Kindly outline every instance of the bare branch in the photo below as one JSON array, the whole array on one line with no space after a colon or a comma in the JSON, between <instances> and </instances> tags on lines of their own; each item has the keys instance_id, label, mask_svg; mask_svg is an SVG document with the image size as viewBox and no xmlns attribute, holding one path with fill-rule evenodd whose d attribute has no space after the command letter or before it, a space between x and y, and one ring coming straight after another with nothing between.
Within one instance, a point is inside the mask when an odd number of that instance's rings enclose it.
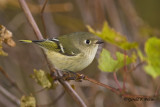
<instances>
[{"instance_id":1,"label":"bare branch","mask_svg":"<svg viewBox=\"0 0 160 107\"><path fill-rule=\"evenodd\" d=\"M160 89L160 86L158 84L157 90L156 88L155 96L159 96L158 95Z\"/></svg>"},{"instance_id":2,"label":"bare branch","mask_svg":"<svg viewBox=\"0 0 160 107\"><path fill-rule=\"evenodd\" d=\"M12 101L16 103L18 105L20 105L20 100L15 96L8 91L0 85L0 92L2 93Z\"/></svg>"},{"instance_id":3,"label":"bare branch","mask_svg":"<svg viewBox=\"0 0 160 107\"><path fill-rule=\"evenodd\" d=\"M70 95L74 98L72 99L75 99L78 104L82 107L87 107L87 106L84 102L80 97L74 90L68 82L64 81L61 79L59 79L59 81Z\"/></svg>"},{"instance_id":4,"label":"bare branch","mask_svg":"<svg viewBox=\"0 0 160 107\"><path fill-rule=\"evenodd\" d=\"M47 33L45 25L44 15L43 15L46 5L48 1L49 0L45 0L43 6L41 10L41 15L42 23L44 31L44 35L46 39L47 37Z\"/></svg>"},{"instance_id":5,"label":"bare branch","mask_svg":"<svg viewBox=\"0 0 160 107\"><path fill-rule=\"evenodd\" d=\"M120 95L120 92L116 89L105 84L99 82L86 76L85 76L84 80L87 80L93 83L106 88L115 93L118 95Z\"/></svg>"},{"instance_id":6,"label":"bare branch","mask_svg":"<svg viewBox=\"0 0 160 107\"><path fill-rule=\"evenodd\" d=\"M117 78L116 72L113 72L113 75L115 82L117 85L120 91L121 93L122 91L121 87Z\"/></svg>"},{"instance_id":7,"label":"bare branch","mask_svg":"<svg viewBox=\"0 0 160 107\"><path fill-rule=\"evenodd\" d=\"M93 83L103 87L110 90L111 91L116 94L123 98L129 98L134 99L138 98L142 100L149 99L153 101L158 100L160 100L160 95L155 94L157 95L155 96L156 95L150 96L136 95L128 94L128 93L124 91L125 92L121 92L115 88L112 87L105 84L99 82L84 75L83 78L84 76L84 80L87 80Z\"/></svg>"},{"instance_id":8,"label":"bare branch","mask_svg":"<svg viewBox=\"0 0 160 107\"><path fill-rule=\"evenodd\" d=\"M123 80L123 88L124 92L126 88L126 84L127 74L127 64L126 60L127 54L126 50L124 50L124 67Z\"/></svg>"},{"instance_id":9,"label":"bare branch","mask_svg":"<svg viewBox=\"0 0 160 107\"><path fill-rule=\"evenodd\" d=\"M26 16L34 31L38 39L43 39L43 37L34 19L25 1L26 0L19 0L20 5L22 8Z\"/></svg>"}]
</instances>

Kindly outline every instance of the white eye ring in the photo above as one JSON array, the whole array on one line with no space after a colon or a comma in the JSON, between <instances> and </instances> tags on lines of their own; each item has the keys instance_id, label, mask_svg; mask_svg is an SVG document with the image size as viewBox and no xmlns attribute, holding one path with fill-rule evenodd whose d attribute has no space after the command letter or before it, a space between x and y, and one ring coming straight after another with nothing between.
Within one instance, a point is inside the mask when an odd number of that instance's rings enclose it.
<instances>
[{"instance_id":1,"label":"white eye ring","mask_svg":"<svg viewBox=\"0 0 160 107\"><path fill-rule=\"evenodd\" d=\"M86 45L87 43L87 45L91 44L91 40L88 39L84 41Z\"/></svg>"}]
</instances>

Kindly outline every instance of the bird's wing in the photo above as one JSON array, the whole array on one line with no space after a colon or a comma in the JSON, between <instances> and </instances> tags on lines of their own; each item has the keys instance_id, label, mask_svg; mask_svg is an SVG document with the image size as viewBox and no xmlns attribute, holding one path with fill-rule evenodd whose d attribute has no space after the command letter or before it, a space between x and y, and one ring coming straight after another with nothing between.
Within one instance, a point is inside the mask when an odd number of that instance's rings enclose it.
<instances>
[{"instance_id":1,"label":"bird's wing","mask_svg":"<svg viewBox=\"0 0 160 107\"><path fill-rule=\"evenodd\" d=\"M40 47L45 48L51 51L61 52L59 51L61 51L59 45L58 46L58 41L56 41L56 39L53 41L52 41L48 39L45 39L41 40L33 40L32 42L39 45Z\"/></svg>"},{"instance_id":2,"label":"bird's wing","mask_svg":"<svg viewBox=\"0 0 160 107\"><path fill-rule=\"evenodd\" d=\"M80 50L73 44L73 40L72 42L71 39L66 35L64 36L61 37L61 36L57 39L59 39L59 44L62 50L63 49L64 50L64 54L70 56L75 56L79 54L80 52Z\"/></svg>"},{"instance_id":3,"label":"bird's wing","mask_svg":"<svg viewBox=\"0 0 160 107\"><path fill-rule=\"evenodd\" d=\"M48 49L48 50L58 52L64 55L71 56L76 56L78 53L79 55L79 53L78 49L74 48L73 50L73 46L70 45L73 45L67 42L67 44L60 40L55 38L51 38L53 39L49 39L37 40L31 40L33 41L29 40L20 40L21 42L28 43L34 43L39 45L40 47Z\"/></svg>"}]
</instances>

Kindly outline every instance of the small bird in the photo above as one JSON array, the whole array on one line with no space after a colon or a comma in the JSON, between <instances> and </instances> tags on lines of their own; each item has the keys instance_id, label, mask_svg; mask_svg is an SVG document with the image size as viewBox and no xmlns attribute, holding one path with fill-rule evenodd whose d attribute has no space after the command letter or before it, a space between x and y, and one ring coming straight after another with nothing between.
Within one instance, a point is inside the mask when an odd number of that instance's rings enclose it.
<instances>
[{"instance_id":1,"label":"small bird","mask_svg":"<svg viewBox=\"0 0 160 107\"><path fill-rule=\"evenodd\" d=\"M93 60L96 54L98 47L99 44L103 43L103 42L99 40L100 39L93 34L88 32L74 32L76 33L72 33L60 36L57 38L46 39L40 40L20 40L20 42L29 43L34 43L38 45L42 48L43 48L47 56L50 61L54 66L56 69L64 71L70 71L75 72L80 71L87 67Z\"/></svg>"}]
</instances>

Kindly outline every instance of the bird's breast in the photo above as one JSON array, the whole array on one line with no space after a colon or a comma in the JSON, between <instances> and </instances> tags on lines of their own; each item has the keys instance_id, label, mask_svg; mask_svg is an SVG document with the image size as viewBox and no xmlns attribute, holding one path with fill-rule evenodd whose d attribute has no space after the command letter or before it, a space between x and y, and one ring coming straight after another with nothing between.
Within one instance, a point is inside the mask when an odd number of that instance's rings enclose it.
<instances>
[{"instance_id":1,"label":"bird's breast","mask_svg":"<svg viewBox=\"0 0 160 107\"><path fill-rule=\"evenodd\" d=\"M82 53L78 54L75 56L68 56L61 54L57 52L51 51L46 51L47 56L56 69L63 70L74 71L72 72L80 71L88 66L93 60L95 56L95 53L97 52L92 53L92 52L87 53L87 54Z\"/></svg>"}]
</instances>

